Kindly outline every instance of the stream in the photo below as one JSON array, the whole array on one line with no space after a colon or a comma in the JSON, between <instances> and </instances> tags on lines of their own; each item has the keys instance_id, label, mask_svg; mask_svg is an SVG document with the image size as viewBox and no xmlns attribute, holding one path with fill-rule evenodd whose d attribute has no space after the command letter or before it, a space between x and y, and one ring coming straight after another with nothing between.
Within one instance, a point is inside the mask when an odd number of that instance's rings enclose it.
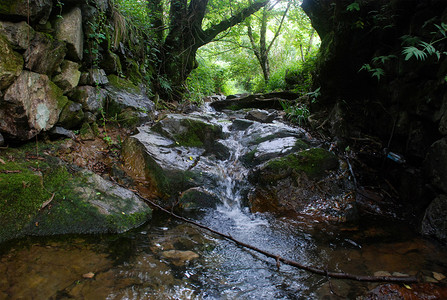
<instances>
[{"instance_id":1,"label":"stream","mask_svg":"<svg viewBox=\"0 0 447 300\"><path fill-rule=\"evenodd\" d=\"M277 265L276 261L253 251L245 249L206 231L181 222L165 214L154 211L152 220L138 228L122 234L39 237L30 237L5 243L0 246L0 299L352 299L365 294L379 284L331 279L306 272L287 265ZM397 275L421 275L431 280L435 273L447 274L447 250L435 242L418 236L406 223L365 214L354 222L323 222L304 215L292 218L265 212L251 213L246 203L247 193L253 188L247 180L249 170L240 161L247 149L241 140L261 128L261 133L278 128L291 135L264 141L257 147L267 156L276 153L279 142L285 153L296 144L295 137L303 135L303 130L277 122L262 124L254 121L257 127L231 132L231 122L225 122L220 115L217 121L228 138L220 142L227 148L232 150L228 158L213 162L209 171L220 180L208 188L221 200L215 207L204 207L198 210L184 211L184 215L206 226L230 235L236 239L291 260L323 269L361 275L388 274ZM210 162L203 156L198 164Z\"/></svg>"}]
</instances>

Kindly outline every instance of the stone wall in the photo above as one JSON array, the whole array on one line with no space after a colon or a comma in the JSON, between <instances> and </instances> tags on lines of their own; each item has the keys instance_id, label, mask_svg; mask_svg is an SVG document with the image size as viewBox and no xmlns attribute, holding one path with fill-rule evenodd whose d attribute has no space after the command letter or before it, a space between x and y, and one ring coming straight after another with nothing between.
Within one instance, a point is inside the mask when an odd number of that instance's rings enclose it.
<instances>
[{"instance_id":1,"label":"stone wall","mask_svg":"<svg viewBox=\"0 0 447 300\"><path fill-rule=\"evenodd\" d=\"M403 205L413 206L422 223L422 231L446 241L444 230L447 226L447 212L433 207L446 207L447 181L447 124L447 41L446 37L447 7L444 0L362 0L326 1L304 0L303 7L322 40L318 74L315 88L321 87L322 96L315 108L328 110L332 133L347 141L366 135L378 136L382 141L382 146L406 158L406 164L394 164L388 174L399 191ZM408 51L413 45L426 55L408 57ZM429 43L434 49L424 48Z\"/></svg>"},{"instance_id":2,"label":"stone wall","mask_svg":"<svg viewBox=\"0 0 447 300\"><path fill-rule=\"evenodd\" d=\"M21 0L7 1L0 3L0 140L2 144L17 141L28 141L42 132L48 132L59 126L69 129L79 129L84 122L95 122L108 107L114 107L114 118L134 118L136 122L148 118L148 113L154 108L147 96L148 85L144 84L147 46L145 42L146 36L135 29L131 40L123 32L132 26L126 26L124 17L106 0L59 1L47 0L31 1ZM126 89L123 93L115 90L117 82L123 84ZM118 77L113 86L109 81L108 76ZM129 86L133 87L132 92L127 91Z\"/></svg>"}]
</instances>

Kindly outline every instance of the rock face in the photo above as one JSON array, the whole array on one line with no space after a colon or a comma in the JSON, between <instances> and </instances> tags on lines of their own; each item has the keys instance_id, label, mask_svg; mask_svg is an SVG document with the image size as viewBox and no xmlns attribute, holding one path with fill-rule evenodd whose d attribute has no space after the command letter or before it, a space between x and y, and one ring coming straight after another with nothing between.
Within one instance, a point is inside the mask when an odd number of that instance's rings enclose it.
<instances>
[{"instance_id":1,"label":"rock face","mask_svg":"<svg viewBox=\"0 0 447 300\"><path fill-rule=\"evenodd\" d=\"M53 83L48 78L48 76L27 71L23 71L19 77L5 92L3 101L0 107L0 130L8 135L20 140L27 140L33 137L40 132L48 130L57 123L60 113L67 102L67 98L62 95L62 91Z\"/></svg>"},{"instance_id":2,"label":"rock face","mask_svg":"<svg viewBox=\"0 0 447 300\"><path fill-rule=\"evenodd\" d=\"M23 59L21 55L14 51L8 41L0 34L0 53L3 53L0 57L0 91L5 89L12 84L15 79L19 76L22 70L23 66Z\"/></svg>"},{"instance_id":3,"label":"rock face","mask_svg":"<svg viewBox=\"0 0 447 300\"><path fill-rule=\"evenodd\" d=\"M447 209L447 195L440 195L434 200L432 202L425 212L425 214L422 223L421 232L424 234L433 236L444 242L447 242L447 217L445 213Z\"/></svg>"},{"instance_id":4,"label":"rock face","mask_svg":"<svg viewBox=\"0 0 447 300\"><path fill-rule=\"evenodd\" d=\"M20 17L24 19L28 17L34 22L39 22L40 24L44 24L47 22L53 7L53 1L49 0L37 0L33 1L21 0L3 0L0 6L0 14L15 17Z\"/></svg>"},{"instance_id":5,"label":"rock face","mask_svg":"<svg viewBox=\"0 0 447 300\"><path fill-rule=\"evenodd\" d=\"M39 163L40 172L36 173L30 170L30 166L35 166L36 161L26 162L25 153L12 149L9 153L2 152L1 158L6 163L0 165L0 185L0 198L7 200L0 203L0 242L10 239L30 235L46 235L76 233L102 233L123 232L140 225L151 217L151 209L146 205L132 192L116 185L89 171L78 169L73 166L69 166L54 158L43 156ZM18 160L10 161L7 155L12 155ZM15 172L8 174L8 170L14 170Z\"/></svg>"},{"instance_id":6,"label":"rock face","mask_svg":"<svg viewBox=\"0 0 447 300\"><path fill-rule=\"evenodd\" d=\"M17 23L8 22L4 21L5 22L0 22L0 33L3 34L12 45L14 49L18 49L23 50L27 49L30 45L30 41L34 39L35 33L34 29L30 26L24 21Z\"/></svg>"},{"instance_id":7,"label":"rock face","mask_svg":"<svg viewBox=\"0 0 447 300\"><path fill-rule=\"evenodd\" d=\"M77 61L81 61L83 57L84 44L84 40L82 26L82 13L80 7L76 7L67 13L62 15L62 18L58 19L56 23L56 38L66 42L68 51L67 54L68 58Z\"/></svg>"},{"instance_id":8,"label":"rock face","mask_svg":"<svg viewBox=\"0 0 447 300\"><path fill-rule=\"evenodd\" d=\"M33 40L31 40L30 45L27 49L24 55L25 63L25 67L30 70L37 73L44 74L51 76L56 70L60 65L64 59L66 52L66 47L64 43L49 36L43 33L37 32Z\"/></svg>"}]
</instances>

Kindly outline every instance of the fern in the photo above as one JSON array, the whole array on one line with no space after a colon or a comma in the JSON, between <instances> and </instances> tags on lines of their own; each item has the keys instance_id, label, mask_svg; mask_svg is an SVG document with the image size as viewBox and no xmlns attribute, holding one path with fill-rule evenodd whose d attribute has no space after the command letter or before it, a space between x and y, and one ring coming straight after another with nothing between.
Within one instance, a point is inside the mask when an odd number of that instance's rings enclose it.
<instances>
[{"instance_id":1,"label":"fern","mask_svg":"<svg viewBox=\"0 0 447 300\"><path fill-rule=\"evenodd\" d=\"M347 6L346 10L349 11L359 11L360 9L359 3L355 2L353 2L353 3Z\"/></svg>"},{"instance_id":2,"label":"fern","mask_svg":"<svg viewBox=\"0 0 447 300\"><path fill-rule=\"evenodd\" d=\"M372 72L371 76L374 77L376 77L378 81L380 81L380 77L385 74L384 70L380 68L376 68L371 70Z\"/></svg>"},{"instance_id":3,"label":"fern","mask_svg":"<svg viewBox=\"0 0 447 300\"><path fill-rule=\"evenodd\" d=\"M383 64L390 59L395 58L397 58L397 56L393 55L389 55L385 56L378 56L373 58L372 60L374 63L381 62Z\"/></svg>"},{"instance_id":4,"label":"fern","mask_svg":"<svg viewBox=\"0 0 447 300\"><path fill-rule=\"evenodd\" d=\"M406 46L408 47L404 47L404 49L402 52L403 55L405 55L405 60L407 61L413 56L418 60L424 61L426 59L427 55L424 51L419 49L414 46Z\"/></svg>"}]
</instances>

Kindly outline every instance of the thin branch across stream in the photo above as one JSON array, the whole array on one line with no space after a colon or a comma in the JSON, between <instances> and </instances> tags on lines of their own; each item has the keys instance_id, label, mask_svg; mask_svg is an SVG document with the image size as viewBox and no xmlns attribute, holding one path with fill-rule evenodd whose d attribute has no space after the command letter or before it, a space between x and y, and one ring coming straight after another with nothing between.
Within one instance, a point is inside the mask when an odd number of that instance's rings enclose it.
<instances>
[{"instance_id":1,"label":"thin branch across stream","mask_svg":"<svg viewBox=\"0 0 447 300\"><path fill-rule=\"evenodd\" d=\"M251 245L240 241L227 234L222 233L196 222L190 220L178 215L144 197L136 191L134 190L135 194L139 196L143 200L150 205L164 212L177 219L206 230L233 242L240 246L253 250L275 260L279 267L279 262L319 275L339 279L344 279L367 282L382 282L405 283L416 283L420 281L417 278L412 276L378 276L358 275L341 272L333 272L302 264L296 261L293 261L260 249Z\"/></svg>"}]
</instances>

